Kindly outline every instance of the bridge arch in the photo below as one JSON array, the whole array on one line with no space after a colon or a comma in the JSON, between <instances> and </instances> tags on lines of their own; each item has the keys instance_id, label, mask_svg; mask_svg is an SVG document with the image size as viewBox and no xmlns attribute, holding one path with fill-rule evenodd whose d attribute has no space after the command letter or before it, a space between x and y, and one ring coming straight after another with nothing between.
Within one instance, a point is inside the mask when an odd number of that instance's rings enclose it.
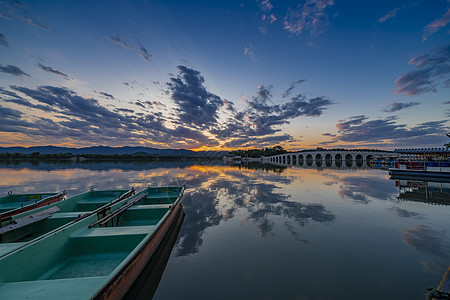
<instances>
[{"instance_id":1,"label":"bridge arch","mask_svg":"<svg viewBox=\"0 0 450 300\"><path fill-rule=\"evenodd\" d=\"M290 164L291 162L291 156L289 155L287 155L287 164Z\"/></svg>"},{"instance_id":2,"label":"bridge arch","mask_svg":"<svg viewBox=\"0 0 450 300\"><path fill-rule=\"evenodd\" d=\"M292 164L295 165L297 164L297 157L298 156L294 155L292 157Z\"/></svg>"},{"instance_id":3,"label":"bridge arch","mask_svg":"<svg viewBox=\"0 0 450 300\"><path fill-rule=\"evenodd\" d=\"M322 160L322 156L319 152L319 154L316 154L315 159L316 161L321 160Z\"/></svg>"},{"instance_id":4,"label":"bridge arch","mask_svg":"<svg viewBox=\"0 0 450 300\"><path fill-rule=\"evenodd\" d=\"M338 154L335 155L335 160L337 161L341 161L342 159L342 155L338 153Z\"/></svg>"},{"instance_id":5,"label":"bridge arch","mask_svg":"<svg viewBox=\"0 0 450 300\"><path fill-rule=\"evenodd\" d=\"M327 161L331 161L332 159L332 155L329 153L328 152L325 156L325 160Z\"/></svg>"}]
</instances>

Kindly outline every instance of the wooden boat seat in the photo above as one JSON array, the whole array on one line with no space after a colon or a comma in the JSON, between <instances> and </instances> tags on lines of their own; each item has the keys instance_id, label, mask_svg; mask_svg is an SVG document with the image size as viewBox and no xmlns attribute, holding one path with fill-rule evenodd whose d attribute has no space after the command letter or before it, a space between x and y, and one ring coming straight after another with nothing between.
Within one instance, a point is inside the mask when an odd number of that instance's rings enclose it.
<instances>
[{"instance_id":1,"label":"wooden boat seat","mask_svg":"<svg viewBox=\"0 0 450 300\"><path fill-rule=\"evenodd\" d=\"M89 213L90 212L59 212L54 214L49 218L53 219L62 218L72 218L74 219Z\"/></svg>"},{"instance_id":2,"label":"wooden boat seat","mask_svg":"<svg viewBox=\"0 0 450 300\"><path fill-rule=\"evenodd\" d=\"M135 205L129 208L128 210L134 210L151 209L165 209L163 208L169 209L172 204L152 204L148 205L144 204L138 204L140 205Z\"/></svg>"},{"instance_id":3,"label":"wooden boat seat","mask_svg":"<svg viewBox=\"0 0 450 300\"><path fill-rule=\"evenodd\" d=\"M79 233L72 237L73 238L99 237L114 236L137 235L146 235L152 232L157 228L153 225L146 225L144 226L128 226L110 227L106 227L92 228Z\"/></svg>"}]
</instances>

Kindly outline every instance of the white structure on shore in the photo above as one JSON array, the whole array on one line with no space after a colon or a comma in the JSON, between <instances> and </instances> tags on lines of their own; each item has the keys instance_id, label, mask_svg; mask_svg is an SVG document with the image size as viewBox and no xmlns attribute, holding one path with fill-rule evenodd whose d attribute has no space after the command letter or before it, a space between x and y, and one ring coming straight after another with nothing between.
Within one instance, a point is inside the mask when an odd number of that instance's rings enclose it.
<instances>
[{"instance_id":1,"label":"white structure on shore","mask_svg":"<svg viewBox=\"0 0 450 300\"><path fill-rule=\"evenodd\" d=\"M297 152L281 154L262 158L262 163L269 163L287 165L309 165L315 161L334 162L334 163L354 161L361 162L366 162L379 156L389 157L390 156L395 156L398 154L391 151L371 150L357 149L353 150L343 149L323 149L319 148L315 150L305 150Z\"/></svg>"}]
</instances>

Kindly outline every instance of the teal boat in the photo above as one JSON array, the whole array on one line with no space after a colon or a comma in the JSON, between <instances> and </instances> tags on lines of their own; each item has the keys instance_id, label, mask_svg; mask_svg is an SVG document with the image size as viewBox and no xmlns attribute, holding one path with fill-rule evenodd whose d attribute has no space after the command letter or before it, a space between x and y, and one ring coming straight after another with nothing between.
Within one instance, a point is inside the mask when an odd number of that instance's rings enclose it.
<instances>
[{"instance_id":1,"label":"teal boat","mask_svg":"<svg viewBox=\"0 0 450 300\"><path fill-rule=\"evenodd\" d=\"M11 216L3 218L0 223L0 257L19 247L21 247L34 239L69 223L81 219L91 213L104 209L109 205L129 197L134 193L134 189L130 190L121 189L123 190L107 190L95 191L93 190L70 197L68 199Z\"/></svg>"},{"instance_id":2,"label":"teal boat","mask_svg":"<svg viewBox=\"0 0 450 300\"><path fill-rule=\"evenodd\" d=\"M184 192L184 187L166 187L164 188L148 188L127 199L115 203L106 209L90 215L61 229L55 230L31 243L0 258L0 299L123 299L156 251L164 237L174 229L184 215L181 205L181 198Z\"/></svg>"},{"instance_id":3,"label":"teal boat","mask_svg":"<svg viewBox=\"0 0 450 300\"><path fill-rule=\"evenodd\" d=\"M43 193L21 194L14 194L10 191L7 196L0 197L0 220L24 212L56 202L63 200L66 192L58 193Z\"/></svg>"}]
</instances>

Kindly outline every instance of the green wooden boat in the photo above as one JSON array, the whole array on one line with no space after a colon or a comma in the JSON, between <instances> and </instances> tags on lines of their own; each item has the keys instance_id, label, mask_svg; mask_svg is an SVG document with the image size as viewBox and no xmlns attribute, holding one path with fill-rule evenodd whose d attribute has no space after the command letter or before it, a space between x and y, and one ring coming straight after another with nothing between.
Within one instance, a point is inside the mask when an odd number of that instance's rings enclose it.
<instances>
[{"instance_id":1,"label":"green wooden boat","mask_svg":"<svg viewBox=\"0 0 450 300\"><path fill-rule=\"evenodd\" d=\"M99 211L80 220L37 239L33 242L0 258L0 299L122 299L152 257L161 242L183 215L181 204L184 187L167 187L165 188L148 188L127 199L115 203L106 210Z\"/></svg>"},{"instance_id":2,"label":"green wooden boat","mask_svg":"<svg viewBox=\"0 0 450 300\"><path fill-rule=\"evenodd\" d=\"M21 213L59 201L63 200L66 192L58 193L43 193L21 194L14 194L10 191L7 196L0 197L0 220Z\"/></svg>"},{"instance_id":3,"label":"green wooden boat","mask_svg":"<svg viewBox=\"0 0 450 300\"><path fill-rule=\"evenodd\" d=\"M0 223L0 257L19 247L21 247L38 237L67 224L81 219L91 213L104 209L109 205L129 197L134 193L134 189L130 190L121 189L123 190L107 190L95 191L93 190L70 197L68 199L11 216L3 218Z\"/></svg>"}]
</instances>

